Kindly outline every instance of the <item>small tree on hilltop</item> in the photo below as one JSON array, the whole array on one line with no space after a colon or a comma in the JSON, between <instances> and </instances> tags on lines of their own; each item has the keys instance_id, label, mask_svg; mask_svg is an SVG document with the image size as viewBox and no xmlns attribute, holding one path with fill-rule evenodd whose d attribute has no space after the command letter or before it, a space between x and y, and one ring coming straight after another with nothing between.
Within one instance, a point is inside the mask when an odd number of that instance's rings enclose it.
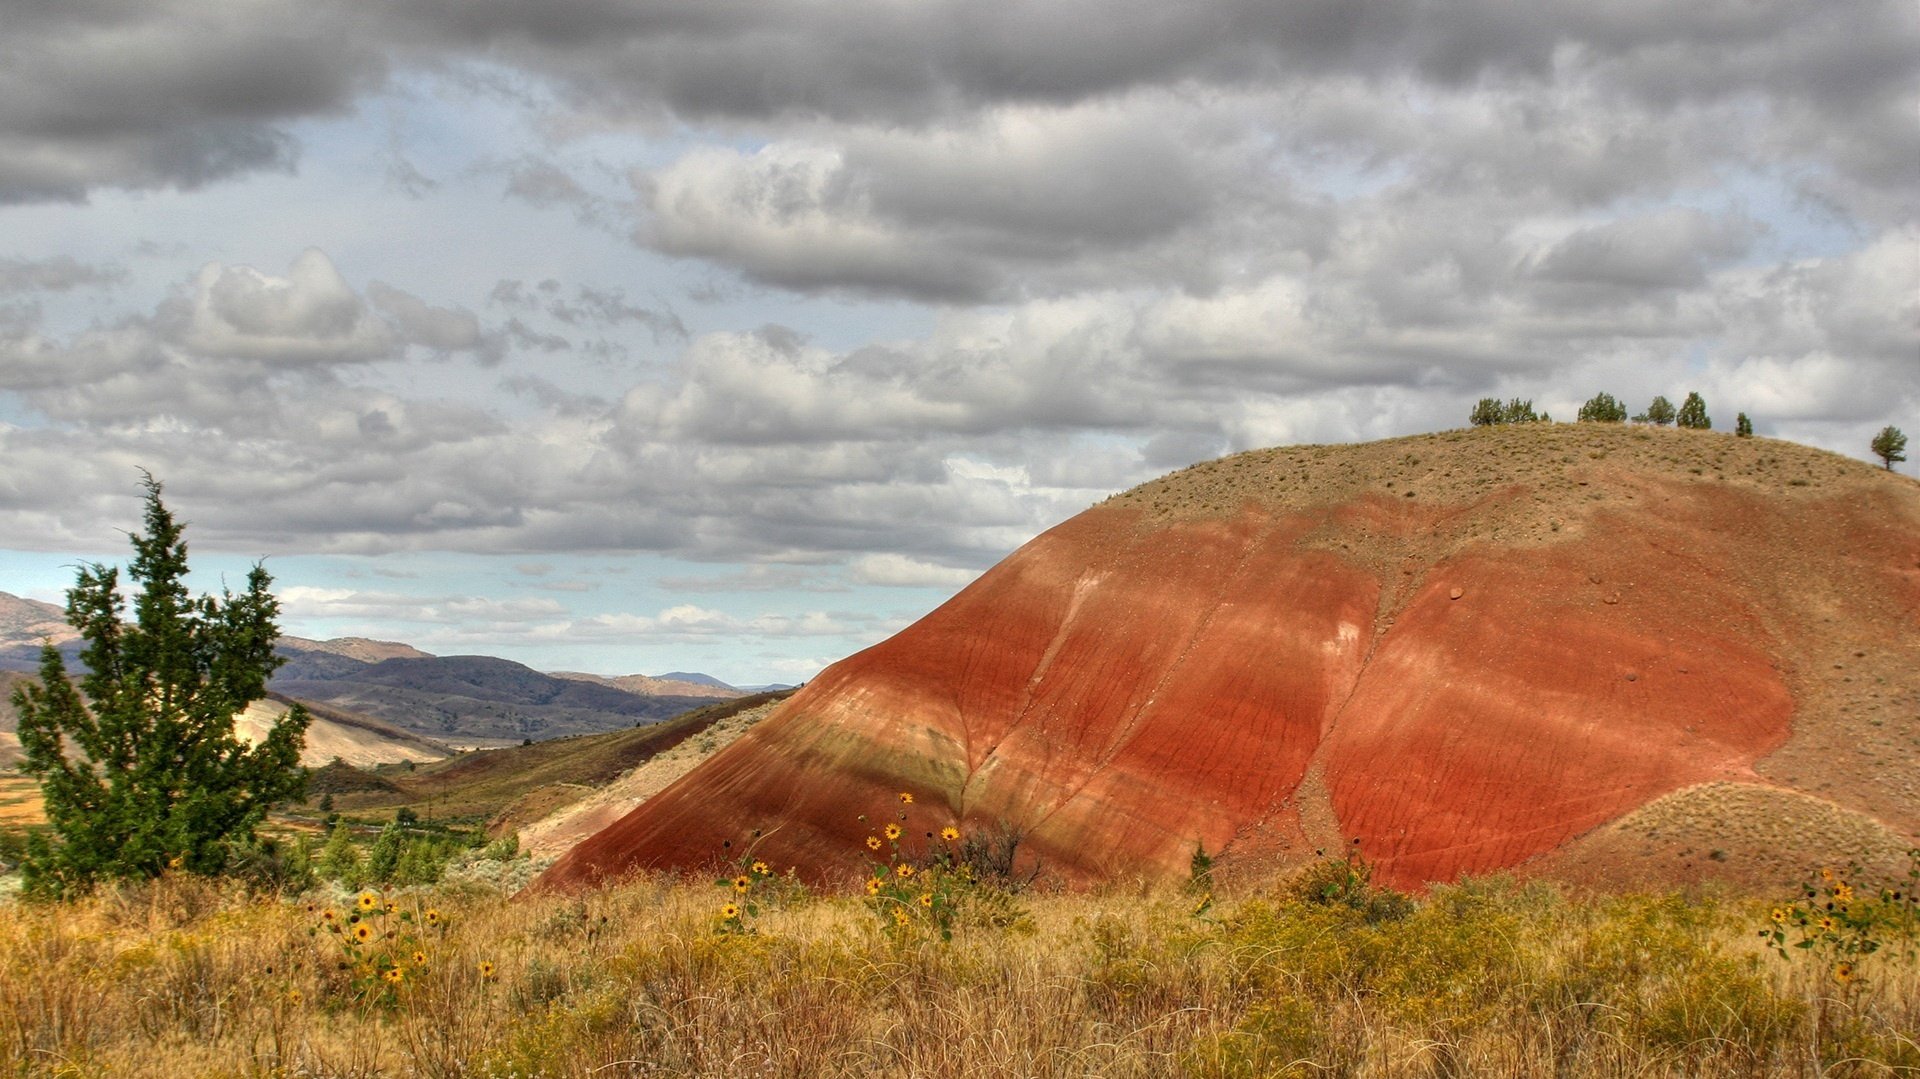
<instances>
[{"instance_id":1,"label":"small tree on hilltop","mask_svg":"<svg viewBox=\"0 0 1920 1079\"><path fill-rule=\"evenodd\" d=\"M1521 423L1544 422L1547 417L1536 413L1530 399L1512 398L1503 408L1503 422L1514 424Z\"/></svg>"},{"instance_id":2,"label":"small tree on hilltop","mask_svg":"<svg viewBox=\"0 0 1920 1079\"><path fill-rule=\"evenodd\" d=\"M1696 392L1690 392L1678 410L1676 418L1677 425L1682 428L1705 430L1711 429L1711 421L1707 413L1703 398Z\"/></svg>"},{"instance_id":3,"label":"small tree on hilltop","mask_svg":"<svg viewBox=\"0 0 1920 1079\"><path fill-rule=\"evenodd\" d=\"M1547 414L1536 414L1530 399L1512 398L1504 404L1496 398L1481 398L1470 414L1470 423L1475 426L1491 426L1505 424L1540 422L1549 422Z\"/></svg>"},{"instance_id":4,"label":"small tree on hilltop","mask_svg":"<svg viewBox=\"0 0 1920 1079\"><path fill-rule=\"evenodd\" d=\"M1741 412L1737 414L1735 431L1736 437L1748 438L1753 437L1753 426L1747 414Z\"/></svg>"},{"instance_id":5,"label":"small tree on hilltop","mask_svg":"<svg viewBox=\"0 0 1920 1079\"><path fill-rule=\"evenodd\" d=\"M1643 414L1634 417L1635 422L1651 423L1662 426L1671 424L1675 421L1676 411L1673 405L1663 396L1656 396Z\"/></svg>"},{"instance_id":6,"label":"small tree on hilltop","mask_svg":"<svg viewBox=\"0 0 1920 1079\"><path fill-rule=\"evenodd\" d=\"M38 684L29 682L13 692L25 772L39 779L51 834L32 837L23 864L29 891L43 896L84 891L100 878L153 877L171 867L209 875L224 870L234 845L247 842L270 806L299 795L306 775L298 763L309 715L296 705L252 748L234 735L233 716L264 694L267 678L282 661L275 655L278 603L267 589L272 579L260 564L251 568L245 593L190 598L183 581L188 569L181 528L161 502L161 484L146 477L145 535L134 535L130 576L141 585L132 623L125 623L118 568L84 565L67 597L67 619L86 643L80 657L87 669L75 689L59 652L49 643L43 650Z\"/></svg>"},{"instance_id":7,"label":"small tree on hilltop","mask_svg":"<svg viewBox=\"0 0 1920 1079\"><path fill-rule=\"evenodd\" d=\"M1906 461L1905 449L1907 445L1907 436L1896 427L1890 425L1883 428L1873 439L1870 445L1872 452L1882 459L1884 467L1891 470L1895 462Z\"/></svg>"},{"instance_id":8,"label":"small tree on hilltop","mask_svg":"<svg viewBox=\"0 0 1920 1079\"><path fill-rule=\"evenodd\" d=\"M1624 422L1627 418L1627 408L1609 393L1600 392L1580 407L1577 419L1582 422L1600 422L1615 423Z\"/></svg>"}]
</instances>

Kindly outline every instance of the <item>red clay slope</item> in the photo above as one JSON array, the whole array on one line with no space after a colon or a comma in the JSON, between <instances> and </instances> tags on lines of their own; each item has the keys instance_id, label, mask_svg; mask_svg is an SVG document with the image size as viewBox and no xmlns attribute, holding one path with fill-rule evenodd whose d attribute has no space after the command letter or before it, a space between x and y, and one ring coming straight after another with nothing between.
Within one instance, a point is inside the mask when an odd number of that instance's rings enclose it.
<instances>
[{"instance_id":1,"label":"red clay slope","mask_svg":"<svg viewBox=\"0 0 1920 1079\"><path fill-rule=\"evenodd\" d=\"M915 794L910 841L951 822L972 833L1010 827L1035 865L1065 883L1184 874L1196 843L1228 858L1304 858L1314 847L1356 838L1384 881L1407 887L1523 863L1669 793L1715 781L1762 783L1753 766L1789 740L1797 709L1789 673L1820 651L1806 641L1841 596L1781 598L1787 581L1813 580L1791 563L1848 561L1849 550L1795 549L1796 537L1840 530L1885 563L1844 564L1820 579L1865 580L1902 648L1920 638L1920 552L1909 538L1920 516L1915 484L1838 462L1871 498L1793 491L1752 440L1670 431L1632 443L1633 430L1565 431L1444 436L1359 447L1243 454L1109 501L1041 535L915 626L829 669L738 743L560 860L543 883L576 888L640 867L696 867L744 851L758 828L755 856L819 879L862 868L868 814L890 813L898 790ZM1720 456L1718 481L1672 468L1673 451ZM1552 461L1531 470L1501 459L1523 450ZM1911 804L1880 816L1911 830ZM1797 465L1804 448L1759 443Z\"/></svg>"}]
</instances>

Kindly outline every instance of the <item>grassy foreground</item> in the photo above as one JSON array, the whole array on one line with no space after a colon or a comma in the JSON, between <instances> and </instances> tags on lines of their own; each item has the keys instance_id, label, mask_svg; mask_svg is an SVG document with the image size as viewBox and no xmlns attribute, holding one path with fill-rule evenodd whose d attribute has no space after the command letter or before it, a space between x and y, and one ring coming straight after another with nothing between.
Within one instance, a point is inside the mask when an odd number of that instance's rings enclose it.
<instances>
[{"instance_id":1,"label":"grassy foreground","mask_svg":"<svg viewBox=\"0 0 1920 1079\"><path fill-rule=\"evenodd\" d=\"M747 874L725 884L646 878L584 897L520 897L471 882L398 892L260 899L197 878L171 878L67 904L0 908L0 1075L185 1076L1727 1076L1920 1075L1920 971L1905 950L1908 928L1835 978L1833 959L1818 947L1773 956L1763 935L1782 909L1702 896L1575 897L1549 886L1486 880L1438 890L1417 902L1345 886L1338 862L1318 876L1211 903L1183 891L1013 896L980 888L942 894L946 941L933 918L888 909L888 895L817 895L779 877Z\"/></svg>"}]
</instances>

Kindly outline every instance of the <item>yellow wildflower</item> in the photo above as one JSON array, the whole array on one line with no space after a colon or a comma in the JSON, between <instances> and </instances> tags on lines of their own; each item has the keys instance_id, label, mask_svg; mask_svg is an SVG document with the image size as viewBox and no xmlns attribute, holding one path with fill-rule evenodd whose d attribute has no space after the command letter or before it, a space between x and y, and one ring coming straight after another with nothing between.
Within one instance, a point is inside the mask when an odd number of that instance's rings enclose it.
<instances>
[{"instance_id":1,"label":"yellow wildflower","mask_svg":"<svg viewBox=\"0 0 1920 1079\"><path fill-rule=\"evenodd\" d=\"M933 895L930 893L922 893L919 897L918 901L923 908L932 908L934 899Z\"/></svg>"},{"instance_id":2,"label":"yellow wildflower","mask_svg":"<svg viewBox=\"0 0 1920 1079\"><path fill-rule=\"evenodd\" d=\"M363 911L371 911L380 905L379 897L375 893L368 891L361 894L358 898L359 909Z\"/></svg>"},{"instance_id":3,"label":"yellow wildflower","mask_svg":"<svg viewBox=\"0 0 1920 1079\"><path fill-rule=\"evenodd\" d=\"M442 917L438 909L430 908L424 913L424 920L427 925L431 927L438 926Z\"/></svg>"},{"instance_id":4,"label":"yellow wildflower","mask_svg":"<svg viewBox=\"0 0 1920 1079\"><path fill-rule=\"evenodd\" d=\"M373 934L371 927L363 923L355 926L351 934L357 942L364 943L368 941L372 938Z\"/></svg>"},{"instance_id":5,"label":"yellow wildflower","mask_svg":"<svg viewBox=\"0 0 1920 1079\"><path fill-rule=\"evenodd\" d=\"M866 839L866 843L869 848L873 850L879 850L882 844L881 840L876 836L869 835Z\"/></svg>"},{"instance_id":6,"label":"yellow wildflower","mask_svg":"<svg viewBox=\"0 0 1920 1079\"><path fill-rule=\"evenodd\" d=\"M427 956L423 951L417 950L412 953L411 958L413 964L417 967L424 967L427 961Z\"/></svg>"},{"instance_id":7,"label":"yellow wildflower","mask_svg":"<svg viewBox=\"0 0 1920 1079\"><path fill-rule=\"evenodd\" d=\"M765 876L769 875L771 871L769 866L764 861L754 861L751 866L751 872L757 876Z\"/></svg>"},{"instance_id":8,"label":"yellow wildflower","mask_svg":"<svg viewBox=\"0 0 1920 1079\"><path fill-rule=\"evenodd\" d=\"M1833 976L1836 981L1843 985L1850 983L1857 976L1853 964L1846 962L1841 962L1836 966Z\"/></svg>"},{"instance_id":9,"label":"yellow wildflower","mask_svg":"<svg viewBox=\"0 0 1920 1079\"><path fill-rule=\"evenodd\" d=\"M740 914L740 909L737 904L729 903L722 907L720 912L723 919L730 921L738 918Z\"/></svg>"},{"instance_id":10,"label":"yellow wildflower","mask_svg":"<svg viewBox=\"0 0 1920 1079\"><path fill-rule=\"evenodd\" d=\"M893 912L893 916L897 925L903 926L907 925L910 919L905 909L896 907Z\"/></svg>"},{"instance_id":11,"label":"yellow wildflower","mask_svg":"<svg viewBox=\"0 0 1920 1079\"><path fill-rule=\"evenodd\" d=\"M895 873L903 879L910 878L914 875L914 868L909 864L901 863L895 866Z\"/></svg>"},{"instance_id":12,"label":"yellow wildflower","mask_svg":"<svg viewBox=\"0 0 1920 1079\"><path fill-rule=\"evenodd\" d=\"M956 827L950 825L941 829L940 836L943 840L950 842L957 841L960 837L960 833Z\"/></svg>"},{"instance_id":13,"label":"yellow wildflower","mask_svg":"<svg viewBox=\"0 0 1920 1079\"><path fill-rule=\"evenodd\" d=\"M1788 911L1782 907L1776 907L1771 912L1770 916L1772 921L1777 924L1784 924L1788 919Z\"/></svg>"},{"instance_id":14,"label":"yellow wildflower","mask_svg":"<svg viewBox=\"0 0 1920 1079\"><path fill-rule=\"evenodd\" d=\"M391 984L398 985L403 981L405 976L403 971L400 967L396 966L386 969L382 975L385 980Z\"/></svg>"},{"instance_id":15,"label":"yellow wildflower","mask_svg":"<svg viewBox=\"0 0 1920 1079\"><path fill-rule=\"evenodd\" d=\"M493 962L486 960L482 960L477 965L478 973L483 980L492 980L495 976L496 972L496 968Z\"/></svg>"},{"instance_id":16,"label":"yellow wildflower","mask_svg":"<svg viewBox=\"0 0 1920 1079\"><path fill-rule=\"evenodd\" d=\"M883 886L883 881L879 878L869 878L866 882L866 890L868 895L877 895Z\"/></svg>"},{"instance_id":17,"label":"yellow wildflower","mask_svg":"<svg viewBox=\"0 0 1920 1079\"><path fill-rule=\"evenodd\" d=\"M746 875L742 875L733 879L732 883L732 887L735 893L740 894L746 893L750 888L752 883L750 877Z\"/></svg>"},{"instance_id":18,"label":"yellow wildflower","mask_svg":"<svg viewBox=\"0 0 1920 1079\"><path fill-rule=\"evenodd\" d=\"M888 823L884 829L884 833L887 840L897 840L902 833L901 827L894 823Z\"/></svg>"},{"instance_id":19,"label":"yellow wildflower","mask_svg":"<svg viewBox=\"0 0 1920 1079\"><path fill-rule=\"evenodd\" d=\"M911 804L915 801L913 795L909 792L900 792L899 799L902 804Z\"/></svg>"}]
</instances>

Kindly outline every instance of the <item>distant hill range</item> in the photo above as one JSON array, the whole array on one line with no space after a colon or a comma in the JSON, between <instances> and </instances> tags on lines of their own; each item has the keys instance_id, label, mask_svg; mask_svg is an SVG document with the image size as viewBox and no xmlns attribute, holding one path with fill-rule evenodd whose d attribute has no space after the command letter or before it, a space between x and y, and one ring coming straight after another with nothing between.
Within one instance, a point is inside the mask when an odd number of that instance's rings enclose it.
<instances>
[{"instance_id":1,"label":"distant hill range","mask_svg":"<svg viewBox=\"0 0 1920 1079\"><path fill-rule=\"evenodd\" d=\"M321 764L337 755L351 763L440 759L454 747L486 746L613 730L654 722L715 701L741 697L744 692L703 674L602 676L569 672L549 675L513 661L483 656L436 656L406 644L355 637L319 641L282 636L279 651L287 661L269 684L276 697L304 702L317 714L309 748L326 741L335 748L321 756ZM81 642L67 624L61 606L0 592L0 673L37 671L43 641L54 641L75 669ZM0 734L0 761L14 748L10 722ZM368 724L393 730L398 737L381 743ZM265 700L254 705L261 723L274 704ZM348 717L337 732L332 718L322 727L321 715Z\"/></svg>"}]
</instances>

